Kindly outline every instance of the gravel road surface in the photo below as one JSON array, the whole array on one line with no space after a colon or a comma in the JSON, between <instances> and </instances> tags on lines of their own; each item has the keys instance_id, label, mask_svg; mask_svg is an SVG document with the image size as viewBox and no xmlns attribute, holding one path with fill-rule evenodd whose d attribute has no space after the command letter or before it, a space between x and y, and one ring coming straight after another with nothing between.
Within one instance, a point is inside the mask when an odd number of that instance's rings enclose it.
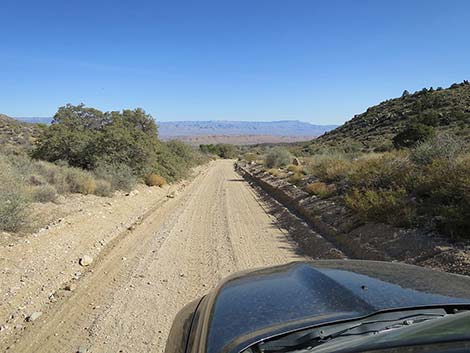
<instances>
[{"instance_id":1,"label":"gravel road surface","mask_svg":"<svg viewBox=\"0 0 470 353\"><path fill-rule=\"evenodd\" d=\"M76 352L80 350L90 352L163 352L167 336L173 319L180 308L190 301L202 295L216 285L219 280L231 273L245 269L280 264L303 259L287 229L280 225L267 202L245 181L234 170L233 161L221 160L213 163L177 193L168 197L146 214L139 223L131 227L109 245L75 283L72 291L63 291L56 293L57 299L38 319L28 325L8 346L9 352ZM322 242L323 251L329 245Z\"/></svg>"}]
</instances>

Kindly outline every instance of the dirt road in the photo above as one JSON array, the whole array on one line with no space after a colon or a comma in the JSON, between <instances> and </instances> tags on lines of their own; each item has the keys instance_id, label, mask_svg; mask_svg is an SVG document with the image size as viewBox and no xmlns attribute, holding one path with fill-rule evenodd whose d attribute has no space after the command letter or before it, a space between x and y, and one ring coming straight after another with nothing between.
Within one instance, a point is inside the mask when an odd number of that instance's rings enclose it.
<instances>
[{"instance_id":1,"label":"dirt road","mask_svg":"<svg viewBox=\"0 0 470 353\"><path fill-rule=\"evenodd\" d=\"M107 248L79 280L75 290L58 292L57 299L41 317L32 323L16 337L16 343L10 342L8 352L76 352L80 349L90 352L162 352L172 320L177 312L183 305L208 291L222 278L233 272L249 268L284 263L303 258L291 236L288 227L281 224L268 204L233 170L233 161L217 161L199 175L176 196L167 200L147 214L140 223L126 231ZM328 244L318 237L319 248L323 252L328 251ZM312 233L307 236L317 237Z\"/></svg>"}]
</instances>

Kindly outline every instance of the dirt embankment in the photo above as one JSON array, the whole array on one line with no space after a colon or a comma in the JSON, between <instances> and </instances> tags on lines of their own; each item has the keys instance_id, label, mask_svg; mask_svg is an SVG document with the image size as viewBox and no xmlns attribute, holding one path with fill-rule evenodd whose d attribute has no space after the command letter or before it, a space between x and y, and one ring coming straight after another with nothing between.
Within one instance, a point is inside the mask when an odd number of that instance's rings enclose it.
<instances>
[{"instance_id":1,"label":"dirt embankment","mask_svg":"<svg viewBox=\"0 0 470 353\"><path fill-rule=\"evenodd\" d=\"M237 167L238 172L247 179L257 185L274 198L291 209L307 222L320 234L332 243L350 258L391 261L399 261L417 265L435 268L449 272L470 275L470 247L463 244L450 243L447 239L415 229L402 229L383 224L372 223L362 224L355 216L339 203L331 200L324 200L310 194L290 183L285 179L275 177L265 172L263 166L238 162Z\"/></svg>"}]
</instances>

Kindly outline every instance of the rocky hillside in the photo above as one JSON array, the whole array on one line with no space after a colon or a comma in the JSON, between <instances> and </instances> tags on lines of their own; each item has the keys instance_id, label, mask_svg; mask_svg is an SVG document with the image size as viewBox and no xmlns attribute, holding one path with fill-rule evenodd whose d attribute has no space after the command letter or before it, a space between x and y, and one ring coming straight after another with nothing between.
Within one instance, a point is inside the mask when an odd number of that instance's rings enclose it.
<instances>
[{"instance_id":1,"label":"rocky hillside","mask_svg":"<svg viewBox=\"0 0 470 353\"><path fill-rule=\"evenodd\" d=\"M22 122L19 121L2 114L0 114L0 146L4 147L7 146L15 146L30 147L35 141L39 135L41 133L42 129L41 125Z\"/></svg>"},{"instance_id":2,"label":"rocky hillside","mask_svg":"<svg viewBox=\"0 0 470 353\"><path fill-rule=\"evenodd\" d=\"M325 134L312 142L309 147L314 149L320 145L341 146L365 150L386 150L391 147L392 138L410 124L417 123L432 126L438 131L449 131L468 139L470 138L470 85L468 81L458 84L454 84L448 88L426 89L411 94L405 90L401 97L385 101L375 106L368 108L366 112L355 116L343 125Z\"/></svg>"}]
</instances>

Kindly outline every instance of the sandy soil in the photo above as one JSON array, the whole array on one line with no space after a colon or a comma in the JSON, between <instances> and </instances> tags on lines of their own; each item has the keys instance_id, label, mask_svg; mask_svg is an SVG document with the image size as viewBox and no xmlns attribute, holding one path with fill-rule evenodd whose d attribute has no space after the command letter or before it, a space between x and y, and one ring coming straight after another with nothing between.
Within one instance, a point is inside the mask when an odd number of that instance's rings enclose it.
<instances>
[{"instance_id":1,"label":"sandy soil","mask_svg":"<svg viewBox=\"0 0 470 353\"><path fill-rule=\"evenodd\" d=\"M103 205L65 218L57 225L39 235L0 249L1 269L1 288L0 325L7 326L0 334L0 351L19 352L74 352L85 349L89 352L162 352L174 316L181 307L214 287L220 279L233 272L250 268L290 262L304 257L297 247L287 222L279 222L278 215L233 169L233 161L215 161L207 168L200 169L191 183L175 185L172 190L141 191L136 195L101 201ZM318 253L310 252L311 257L327 257L332 245L305 227L302 234L318 244ZM95 258L89 267L80 267L77 260L85 253ZM35 311L44 313L32 322L25 322L25 317ZM76 286L71 292L63 289L67 282ZM166 197L170 193L176 197Z\"/></svg>"}]
</instances>

